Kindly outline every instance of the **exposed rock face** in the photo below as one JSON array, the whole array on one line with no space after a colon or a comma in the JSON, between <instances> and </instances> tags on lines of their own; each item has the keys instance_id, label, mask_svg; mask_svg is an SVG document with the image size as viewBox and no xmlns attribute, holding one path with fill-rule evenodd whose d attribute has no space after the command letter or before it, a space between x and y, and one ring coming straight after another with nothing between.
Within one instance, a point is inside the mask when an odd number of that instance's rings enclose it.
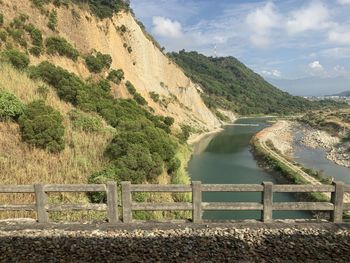
<instances>
[{"instance_id":1,"label":"exposed rock face","mask_svg":"<svg viewBox=\"0 0 350 263\"><path fill-rule=\"evenodd\" d=\"M111 68L122 69L125 73L125 79L131 81L137 90L148 102L149 106L153 108L157 114L175 117L176 124L185 123L201 129L207 129L211 130L220 125L219 121L216 117L206 106L200 96L200 88L184 75L183 71L166 56L161 51L142 30L134 18L130 13L121 13L116 15L111 19L99 20L88 12L88 7L72 5L68 8L63 7L59 8L49 4L45 8L57 11L58 24L56 34L47 27L48 17L32 5L31 1L11 0L4 0L1 6L2 13L8 22L20 14L26 14L30 16L28 20L41 30L44 36L60 35L66 39L83 54L87 54L94 50L111 55L113 60ZM31 57L32 63L38 63L44 60L48 60L85 78L92 76L81 58L77 63L62 57L44 55L39 58ZM128 93L122 85L113 88L115 95L122 98L128 97ZM150 97L149 92L154 92L160 95L160 99L165 101L164 103L154 102ZM119 28L123 25L127 28L123 33ZM129 46L132 50L128 51Z\"/></svg>"}]
</instances>

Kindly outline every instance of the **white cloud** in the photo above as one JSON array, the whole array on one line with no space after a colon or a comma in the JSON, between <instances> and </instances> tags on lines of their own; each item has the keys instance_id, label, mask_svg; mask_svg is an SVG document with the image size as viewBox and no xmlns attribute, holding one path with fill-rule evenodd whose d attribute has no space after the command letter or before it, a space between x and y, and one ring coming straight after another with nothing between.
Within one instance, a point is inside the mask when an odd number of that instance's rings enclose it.
<instances>
[{"instance_id":1,"label":"white cloud","mask_svg":"<svg viewBox=\"0 0 350 263\"><path fill-rule=\"evenodd\" d=\"M258 8L251 12L246 16L246 23L249 27L252 32L250 39L253 44L259 47L267 47L270 43L270 30L274 28L278 28L280 25L280 21L281 19L275 6L272 2L268 2L265 6Z\"/></svg>"},{"instance_id":2,"label":"white cloud","mask_svg":"<svg viewBox=\"0 0 350 263\"><path fill-rule=\"evenodd\" d=\"M327 28L331 24L329 20L330 16L330 11L320 2L316 1L310 3L311 4L293 12L291 14L289 18L286 23L286 28L289 34L293 34L302 32L310 30L318 30Z\"/></svg>"},{"instance_id":3,"label":"white cloud","mask_svg":"<svg viewBox=\"0 0 350 263\"><path fill-rule=\"evenodd\" d=\"M319 61L314 61L310 63L309 64L309 68L311 68L313 70L323 70L323 66L321 65Z\"/></svg>"},{"instance_id":4,"label":"white cloud","mask_svg":"<svg viewBox=\"0 0 350 263\"><path fill-rule=\"evenodd\" d=\"M276 78L280 78L282 75L280 71L276 69L271 69L273 70L264 70L261 72L264 76L269 77Z\"/></svg>"},{"instance_id":5,"label":"white cloud","mask_svg":"<svg viewBox=\"0 0 350 263\"><path fill-rule=\"evenodd\" d=\"M182 36L183 35L182 28L181 24L177 21L173 21L170 19L163 17L159 16L155 16L154 18L153 16L153 32L158 35L163 37L178 38Z\"/></svg>"},{"instance_id":6,"label":"white cloud","mask_svg":"<svg viewBox=\"0 0 350 263\"><path fill-rule=\"evenodd\" d=\"M350 0L338 0L338 4L339 3L343 5L350 4Z\"/></svg>"},{"instance_id":7,"label":"white cloud","mask_svg":"<svg viewBox=\"0 0 350 263\"><path fill-rule=\"evenodd\" d=\"M331 48L323 50L320 53L319 51L319 55L326 57L328 57L333 59L350 58L350 48L342 47L334 47L336 48Z\"/></svg>"},{"instance_id":8,"label":"white cloud","mask_svg":"<svg viewBox=\"0 0 350 263\"><path fill-rule=\"evenodd\" d=\"M346 26L340 27L342 26L338 26L338 27L331 31L329 33L328 37L330 41L335 43L342 44L350 44L350 31L349 26L345 27Z\"/></svg>"}]
</instances>

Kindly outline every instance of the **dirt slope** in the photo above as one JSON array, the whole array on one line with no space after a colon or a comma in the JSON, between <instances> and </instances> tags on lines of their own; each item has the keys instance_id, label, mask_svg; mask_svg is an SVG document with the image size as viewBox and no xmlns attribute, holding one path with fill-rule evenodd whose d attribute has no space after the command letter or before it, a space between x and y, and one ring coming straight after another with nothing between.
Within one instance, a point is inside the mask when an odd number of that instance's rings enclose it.
<instances>
[{"instance_id":1,"label":"dirt slope","mask_svg":"<svg viewBox=\"0 0 350 263\"><path fill-rule=\"evenodd\" d=\"M169 60L146 36L130 13L121 13L110 19L100 20L90 14L86 6L69 5L69 8L63 7L58 8L52 5L45 6L46 11L56 10L58 19L57 32L53 32L47 27L48 19L47 15L32 5L30 0L3 0L0 6L5 18L5 23L22 13L29 15L29 21L41 30L44 36L60 35L65 38L83 54L87 54L94 50L111 55L113 60L112 68L125 70L125 79L131 81L157 114L173 116L178 124L185 123L204 130L211 130L220 125L219 121L205 105L200 96L198 87L187 78L179 67ZM43 60L48 60L85 78L91 77L81 57L77 63L62 57L44 55L39 58L31 57L32 63L38 63ZM127 98L128 94L122 85L114 88L114 95ZM156 92L165 103L156 103L149 97L149 92ZM122 32L117 28L123 25L126 27L126 33ZM132 49L131 54L124 46L125 44Z\"/></svg>"}]
</instances>

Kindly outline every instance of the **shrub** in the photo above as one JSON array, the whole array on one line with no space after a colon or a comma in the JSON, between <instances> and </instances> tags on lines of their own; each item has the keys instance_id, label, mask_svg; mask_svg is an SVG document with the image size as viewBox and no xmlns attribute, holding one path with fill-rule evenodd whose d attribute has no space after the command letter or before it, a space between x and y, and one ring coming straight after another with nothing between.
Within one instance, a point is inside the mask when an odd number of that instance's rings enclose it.
<instances>
[{"instance_id":1,"label":"shrub","mask_svg":"<svg viewBox=\"0 0 350 263\"><path fill-rule=\"evenodd\" d=\"M182 125L181 128L182 131L180 135L179 136L180 141L184 143L187 141L190 135L191 130L192 130L191 126L187 125Z\"/></svg>"},{"instance_id":2,"label":"shrub","mask_svg":"<svg viewBox=\"0 0 350 263\"><path fill-rule=\"evenodd\" d=\"M174 118L168 116L164 118L164 123L170 127L171 126L174 124Z\"/></svg>"},{"instance_id":3,"label":"shrub","mask_svg":"<svg viewBox=\"0 0 350 263\"><path fill-rule=\"evenodd\" d=\"M134 95L134 100L140 105L147 105L147 101L145 99L141 94L136 92Z\"/></svg>"},{"instance_id":4,"label":"shrub","mask_svg":"<svg viewBox=\"0 0 350 263\"><path fill-rule=\"evenodd\" d=\"M0 13L0 26L2 26L4 22L4 18L3 14Z\"/></svg>"},{"instance_id":5,"label":"shrub","mask_svg":"<svg viewBox=\"0 0 350 263\"><path fill-rule=\"evenodd\" d=\"M4 42L6 42L7 38L7 34L6 31L2 30L0 30L0 40Z\"/></svg>"},{"instance_id":6,"label":"shrub","mask_svg":"<svg viewBox=\"0 0 350 263\"><path fill-rule=\"evenodd\" d=\"M110 92L111 88L111 86L108 80L104 79L100 79L98 83L97 82L97 86L101 89L106 92Z\"/></svg>"},{"instance_id":7,"label":"shrub","mask_svg":"<svg viewBox=\"0 0 350 263\"><path fill-rule=\"evenodd\" d=\"M32 40L32 43L34 46L41 47L43 46L43 40L41 31L32 24L27 24L29 25L25 25L24 28L30 35Z\"/></svg>"},{"instance_id":8,"label":"shrub","mask_svg":"<svg viewBox=\"0 0 350 263\"><path fill-rule=\"evenodd\" d=\"M75 61L77 60L79 53L72 45L63 38L61 37L50 37L46 39L46 43L47 53L52 55L57 54L61 56L65 56Z\"/></svg>"},{"instance_id":9,"label":"shrub","mask_svg":"<svg viewBox=\"0 0 350 263\"><path fill-rule=\"evenodd\" d=\"M135 95L136 91L135 87L134 86L130 81L126 81L126 82L125 84L127 89L131 95Z\"/></svg>"},{"instance_id":10,"label":"shrub","mask_svg":"<svg viewBox=\"0 0 350 263\"><path fill-rule=\"evenodd\" d=\"M100 117L85 113L81 111L75 110L73 110L69 112L69 117L72 123L74 128L82 130L86 132L98 132L102 130L102 121Z\"/></svg>"},{"instance_id":11,"label":"shrub","mask_svg":"<svg viewBox=\"0 0 350 263\"><path fill-rule=\"evenodd\" d=\"M159 102L160 95L154 92L149 92L149 94L152 100L157 103L158 102Z\"/></svg>"},{"instance_id":12,"label":"shrub","mask_svg":"<svg viewBox=\"0 0 350 263\"><path fill-rule=\"evenodd\" d=\"M97 16L101 19L112 17L114 13L117 13L123 10L129 10L129 4L121 0L105 1L107 0L89 0L89 5L91 12Z\"/></svg>"},{"instance_id":13,"label":"shrub","mask_svg":"<svg viewBox=\"0 0 350 263\"><path fill-rule=\"evenodd\" d=\"M24 106L20 100L14 95L6 91L2 90L0 90L0 121L12 119L17 120L19 116L23 113L24 107Z\"/></svg>"},{"instance_id":14,"label":"shrub","mask_svg":"<svg viewBox=\"0 0 350 263\"><path fill-rule=\"evenodd\" d=\"M47 25L49 29L53 30L51 31L56 31L57 23L58 22L57 17L57 13L54 9L51 13L50 11L49 18L49 20Z\"/></svg>"},{"instance_id":15,"label":"shrub","mask_svg":"<svg viewBox=\"0 0 350 263\"><path fill-rule=\"evenodd\" d=\"M10 27L6 28L8 34L12 37L15 42L22 46L22 47L27 48L27 43L25 39L23 37L24 33L23 29L19 29L9 28Z\"/></svg>"},{"instance_id":16,"label":"shrub","mask_svg":"<svg viewBox=\"0 0 350 263\"><path fill-rule=\"evenodd\" d=\"M133 53L131 52L133 51L131 47L129 46L127 49L129 53Z\"/></svg>"},{"instance_id":17,"label":"shrub","mask_svg":"<svg viewBox=\"0 0 350 263\"><path fill-rule=\"evenodd\" d=\"M6 50L3 52L2 53L3 58L7 61L11 63L14 67L21 70L26 68L29 64L30 61L28 56L25 54L21 52L16 50L10 49L11 50Z\"/></svg>"},{"instance_id":18,"label":"shrub","mask_svg":"<svg viewBox=\"0 0 350 263\"><path fill-rule=\"evenodd\" d=\"M44 101L38 100L28 104L24 112L19 119L19 124L21 132L22 139L29 144L36 147L46 149L50 152L56 153L64 149L65 145L64 138L64 132L63 119L60 113L51 107L46 105Z\"/></svg>"},{"instance_id":19,"label":"shrub","mask_svg":"<svg viewBox=\"0 0 350 263\"><path fill-rule=\"evenodd\" d=\"M96 52L98 53L94 56L95 55L90 55L86 56L85 61L88 68L90 72L99 73L105 68L110 68L112 61L112 60L111 56L107 54L103 54L99 52Z\"/></svg>"},{"instance_id":20,"label":"shrub","mask_svg":"<svg viewBox=\"0 0 350 263\"><path fill-rule=\"evenodd\" d=\"M75 75L59 67L57 67L52 64L48 62L41 62L38 66L30 68L30 76L33 78L40 78L44 81L56 88L58 96L63 100L72 104L77 105L77 100L78 92L84 88L84 83Z\"/></svg>"},{"instance_id":21,"label":"shrub","mask_svg":"<svg viewBox=\"0 0 350 263\"><path fill-rule=\"evenodd\" d=\"M124 78L124 73L122 69L120 69L116 70L112 69L109 74L107 78L109 80L115 83L116 84L120 84L120 83Z\"/></svg>"},{"instance_id":22,"label":"shrub","mask_svg":"<svg viewBox=\"0 0 350 263\"><path fill-rule=\"evenodd\" d=\"M34 55L34 56L38 57L40 56L42 52L42 48L37 46L33 46L33 47L29 49L30 54Z\"/></svg>"}]
</instances>

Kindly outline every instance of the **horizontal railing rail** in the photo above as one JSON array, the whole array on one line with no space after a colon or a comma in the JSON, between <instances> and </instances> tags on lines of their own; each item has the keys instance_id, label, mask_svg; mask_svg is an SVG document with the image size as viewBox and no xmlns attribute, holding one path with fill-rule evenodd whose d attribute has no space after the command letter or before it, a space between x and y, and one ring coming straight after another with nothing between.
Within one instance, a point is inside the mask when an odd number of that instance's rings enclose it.
<instances>
[{"instance_id":1,"label":"horizontal railing rail","mask_svg":"<svg viewBox=\"0 0 350 263\"><path fill-rule=\"evenodd\" d=\"M264 222L273 222L272 211L294 211L298 210L313 211L329 211L330 213L332 222L339 223L343 221L343 213L350 210L350 203L344 203L344 197L345 193L350 191L350 185L346 185L342 182L333 182L332 185L275 185L270 182L263 182L261 185L257 184L203 184L198 181L194 181L189 185L167 185L145 184L133 184L126 182L121 182L121 196L122 222L127 223L133 223L133 211L192 211L192 220L195 224L203 222L203 211L229 211L250 210L261 211L261 220ZM35 204L0 204L0 211L36 211L38 222L43 223L49 223L49 212L76 211L92 210L99 211L106 211L109 224L115 224L119 222L118 205L118 196L116 182L109 182L106 184L72 184L68 185L56 184L12 185L0 185L0 194L20 193L21 194L35 194ZM106 193L106 203L97 204L93 203L83 204L50 204L48 201L48 193L58 193L59 192L81 193L88 192L102 192ZM202 202L202 196L204 192L256 192L261 193L261 202ZM160 193L164 192L173 193L192 193L192 202L155 203L149 202L137 202L132 199L133 193L141 192ZM316 193L314 192L330 193L331 195L329 202L273 202L273 193Z\"/></svg>"}]
</instances>

